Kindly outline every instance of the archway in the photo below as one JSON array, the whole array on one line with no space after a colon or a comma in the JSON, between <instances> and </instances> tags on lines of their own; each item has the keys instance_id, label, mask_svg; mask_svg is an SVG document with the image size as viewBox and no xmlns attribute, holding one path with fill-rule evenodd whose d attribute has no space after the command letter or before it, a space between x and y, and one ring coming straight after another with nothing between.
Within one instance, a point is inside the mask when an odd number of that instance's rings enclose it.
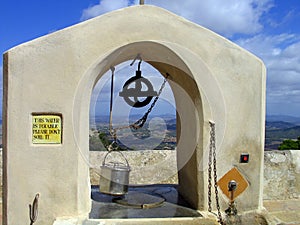
<instances>
[{"instance_id":1,"label":"archway","mask_svg":"<svg viewBox=\"0 0 300 225\"><path fill-rule=\"evenodd\" d=\"M175 99L177 112L177 122L179 129L177 135L178 139L177 148L177 161L180 192L193 208L198 209L203 209L205 200L204 189L204 176L201 164L203 155L203 129L201 126L203 119L203 112L201 98L198 87L189 69L181 58L172 50L161 43L147 42L134 43L121 47L110 53L104 59L100 59L93 67L91 67L82 80L81 85L79 85L76 100L74 103L74 118L81 123L80 127L88 127L88 112L79 112L80 117L76 118L76 111L89 108L88 105L84 106L81 104L88 104L88 101L79 100L78 98L83 97L82 93L87 92L90 97L93 87L105 72L111 67L125 61L134 59L138 53L150 64L163 74L167 73L171 75L170 82ZM78 131L78 135L75 140L78 140L78 146L84 157L87 162L88 144L86 140L82 140L84 136L84 131L88 134L88 130L74 126L74 131Z\"/></svg>"},{"instance_id":2,"label":"archway","mask_svg":"<svg viewBox=\"0 0 300 225\"><path fill-rule=\"evenodd\" d=\"M130 180L130 184L137 185L170 183L174 184L178 181L177 177L176 154L176 109L174 96L167 79L148 63L139 59L134 61L127 61L118 65L113 68L114 73L110 70L105 73L98 81L93 91L90 108L90 131L89 135L90 141L90 173L92 185L99 185L100 166L107 152L107 148L113 140L113 136L111 135L110 124L112 129L116 129L117 147L125 156L131 165ZM153 96L150 103L142 107L133 107L126 102L120 94L123 89L123 85L129 78L136 77L136 73L139 64L142 76L149 81L153 89L160 96ZM139 129L130 128L127 126L137 122L146 115L147 117L144 124ZM110 122L110 104L112 104L112 117ZM147 89L145 83L142 83L142 91ZM111 93L112 78L113 80L113 88ZM131 91L135 82L130 85ZM142 96L141 100L146 99Z\"/></svg>"}]
</instances>

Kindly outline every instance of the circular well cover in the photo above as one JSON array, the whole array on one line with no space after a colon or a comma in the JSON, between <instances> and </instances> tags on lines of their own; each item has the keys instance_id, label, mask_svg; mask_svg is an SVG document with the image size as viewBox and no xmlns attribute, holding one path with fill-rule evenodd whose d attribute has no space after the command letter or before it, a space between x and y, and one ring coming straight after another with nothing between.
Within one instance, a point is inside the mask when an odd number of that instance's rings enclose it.
<instances>
[{"instance_id":1,"label":"circular well cover","mask_svg":"<svg viewBox=\"0 0 300 225\"><path fill-rule=\"evenodd\" d=\"M148 208L152 208L160 206L165 200L165 199L160 197L144 193L140 192L133 191L129 191L125 196L121 198L117 198L113 199L114 202L122 205L131 207L136 208L140 208L144 209Z\"/></svg>"}]
</instances>

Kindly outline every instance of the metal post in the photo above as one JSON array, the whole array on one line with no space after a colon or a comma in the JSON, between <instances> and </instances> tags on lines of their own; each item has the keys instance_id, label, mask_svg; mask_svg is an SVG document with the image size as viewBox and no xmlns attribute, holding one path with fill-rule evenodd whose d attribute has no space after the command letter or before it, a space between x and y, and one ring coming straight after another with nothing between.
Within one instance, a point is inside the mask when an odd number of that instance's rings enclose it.
<instances>
[{"instance_id":1,"label":"metal post","mask_svg":"<svg viewBox=\"0 0 300 225\"><path fill-rule=\"evenodd\" d=\"M225 213L229 216L233 216L237 215L237 210L235 206L234 199L234 191L236 190L237 186L237 182L235 180L231 180L228 184L228 190L230 193L230 199L229 208L225 210Z\"/></svg>"},{"instance_id":2,"label":"metal post","mask_svg":"<svg viewBox=\"0 0 300 225\"><path fill-rule=\"evenodd\" d=\"M140 0L140 5L144 5L144 0Z\"/></svg>"}]
</instances>

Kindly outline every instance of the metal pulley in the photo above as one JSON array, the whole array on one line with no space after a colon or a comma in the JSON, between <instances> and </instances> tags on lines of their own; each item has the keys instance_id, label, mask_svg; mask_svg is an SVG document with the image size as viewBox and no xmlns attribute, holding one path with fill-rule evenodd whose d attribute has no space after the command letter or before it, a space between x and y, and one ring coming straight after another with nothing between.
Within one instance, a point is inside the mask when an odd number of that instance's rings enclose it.
<instances>
[{"instance_id":1,"label":"metal pulley","mask_svg":"<svg viewBox=\"0 0 300 225\"><path fill-rule=\"evenodd\" d=\"M140 65L142 61L141 59L138 65L138 70L136 71L136 75L128 79L123 86L122 90L119 94L119 96L123 97L126 103L133 107L139 108L148 105L151 101L153 97L158 95L156 91L154 91L153 87L150 81L144 77L142 76L142 72L140 69Z\"/></svg>"}]
</instances>

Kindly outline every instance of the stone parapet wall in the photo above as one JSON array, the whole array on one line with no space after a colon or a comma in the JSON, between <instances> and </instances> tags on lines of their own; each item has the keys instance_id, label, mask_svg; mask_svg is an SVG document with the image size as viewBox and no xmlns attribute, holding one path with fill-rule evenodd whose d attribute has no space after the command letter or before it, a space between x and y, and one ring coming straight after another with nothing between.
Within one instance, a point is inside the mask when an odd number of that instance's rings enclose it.
<instances>
[{"instance_id":1,"label":"stone parapet wall","mask_svg":"<svg viewBox=\"0 0 300 225\"><path fill-rule=\"evenodd\" d=\"M271 199L275 200L296 199L300 198L300 151L294 150L282 151L278 151L266 151L264 154L264 194L263 198L267 200ZM138 151L124 152L133 170L130 175L130 184L149 184L157 182L160 183L177 183L176 151L170 151L164 150L162 151ZM91 171L91 178L92 184L99 184L99 169L104 157L105 152L90 152Z\"/></svg>"},{"instance_id":2,"label":"stone parapet wall","mask_svg":"<svg viewBox=\"0 0 300 225\"><path fill-rule=\"evenodd\" d=\"M266 151L264 155L264 194L263 198L267 200L275 200L296 199L300 199L300 151L294 150L290 150L288 151ZM132 169L130 173L130 184L137 184L168 183L178 183L177 177L176 158L176 151L172 150L164 150L158 151L132 151L123 153L127 159ZM91 182L94 186L99 184L100 165L101 167L106 152L90 152L90 160L89 158ZM0 170L1 180L1 192L2 190L2 151L0 151L1 160L0 161L1 166Z\"/></svg>"},{"instance_id":3,"label":"stone parapet wall","mask_svg":"<svg viewBox=\"0 0 300 225\"><path fill-rule=\"evenodd\" d=\"M174 150L145 150L143 151L123 151L122 153L126 159L127 159L131 169L130 174L130 184L137 185L151 184L164 183L169 183L174 184L178 182L177 174L176 151ZM95 151L90 153L90 158L89 160L91 181L92 185L99 185L100 171L100 167L102 164L105 156L108 152L98 151L100 152ZM120 154L116 153L113 153L107 157L106 162L114 161L117 162L124 163L124 160Z\"/></svg>"},{"instance_id":4,"label":"stone parapet wall","mask_svg":"<svg viewBox=\"0 0 300 225\"><path fill-rule=\"evenodd\" d=\"M300 150L286 150L284 151L266 151L264 155L264 193L263 198L265 199L280 200L300 198Z\"/></svg>"}]
</instances>

